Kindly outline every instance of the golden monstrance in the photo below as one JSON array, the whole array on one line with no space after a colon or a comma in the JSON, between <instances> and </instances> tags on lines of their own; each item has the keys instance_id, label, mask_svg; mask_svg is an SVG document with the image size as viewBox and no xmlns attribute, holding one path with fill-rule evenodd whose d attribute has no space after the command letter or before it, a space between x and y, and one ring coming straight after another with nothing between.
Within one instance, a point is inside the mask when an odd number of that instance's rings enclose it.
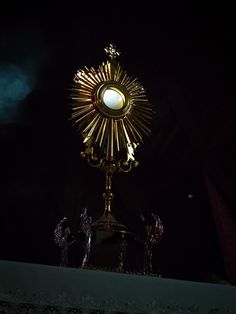
<instances>
[{"instance_id":1,"label":"golden monstrance","mask_svg":"<svg viewBox=\"0 0 236 314\"><path fill-rule=\"evenodd\" d=\"M94 246L97 253L104 243L113 243L112 249L118 242L117 264L114 268L121 271L125 268L125 256L128 251L127 247L131 234L126 226L116 220L112 212L112 176L119 172L128 172L139 165L135 158L135 152L139 145L143 143L143 137L150 135L151 120L153 115L152 106L148 100L144 88L137 78L129 75L116 60L120 53L115 45L111 44L104 49L109 58L95 69L86 67L77 71L74 78L74 83L71 90L72 108L71 120L74 127L78 129L84 144L84 149L81 154L91 166L101 169L105 175L104 209L99 219L93 222L87 215L86 209L81 215L81 222L80 231L86 235L86 248L81 266L96 265L96 258L92 252ZM144 263L142 267L144 272L151 271L151 248L154 243L159 242L163 229L160 219L156 215L152 215L155 222L154 226L146 226L146 239L138 242L144 245ZM66 218L57 227L57 243L62 228L66 221ZM106 255L112 250L108 248L108 252L100 250ZM107 262L104 267L109 267L111 263Z\"/></svg>"}]
</instances>

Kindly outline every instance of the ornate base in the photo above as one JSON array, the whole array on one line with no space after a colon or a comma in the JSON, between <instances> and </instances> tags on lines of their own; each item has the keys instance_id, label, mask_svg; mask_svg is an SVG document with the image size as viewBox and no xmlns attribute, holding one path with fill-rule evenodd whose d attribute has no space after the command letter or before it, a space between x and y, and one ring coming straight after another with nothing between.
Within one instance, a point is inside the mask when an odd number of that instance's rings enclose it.
<instances>
[{"instance_id":1,"label":"ornate base","mask_svg":"<svg viewBox=\"0 0 236 314\"><path fill-rule=\"evenodd\" d=\"M61 249L62 254L60 266L77 267L83 267L96 269L123 272L159 275L159 271L153 272L152 265L152 251L153 247L160 239L162 232L162 226L160 221L154 225L149 225L145 226L146 238L142 240L138 239L133 233L129 232L127 227L122 224L118 223L111 213L103 214L99 219L92 223L91 217L87 216L86 209L81 216L81 223L77 233L73 235L70 231L67 218L63 218L55 230L55 241Z\"/></svg>"}]
</instances>

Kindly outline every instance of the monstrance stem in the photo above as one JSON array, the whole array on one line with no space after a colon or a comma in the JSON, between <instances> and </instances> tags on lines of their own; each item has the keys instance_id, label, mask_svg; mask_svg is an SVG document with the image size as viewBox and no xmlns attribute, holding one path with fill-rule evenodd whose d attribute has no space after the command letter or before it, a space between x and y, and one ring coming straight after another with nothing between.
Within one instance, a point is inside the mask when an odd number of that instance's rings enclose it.
<instances>
[{"instance_id":1,"label":"monstrance stem","mask_svg":"<svg viewBox=\"0 0 236 314\"><path fill-rule=\"evenodd\" d=\"M105 202L105 207L104 212L105 216L109 214L111 214L111 204L113 197L113 193L111 192L112 184L112 174L108 173L105 173L106 180L105 181L105 193L103 195Z\"/></svg>"}]
</instances>

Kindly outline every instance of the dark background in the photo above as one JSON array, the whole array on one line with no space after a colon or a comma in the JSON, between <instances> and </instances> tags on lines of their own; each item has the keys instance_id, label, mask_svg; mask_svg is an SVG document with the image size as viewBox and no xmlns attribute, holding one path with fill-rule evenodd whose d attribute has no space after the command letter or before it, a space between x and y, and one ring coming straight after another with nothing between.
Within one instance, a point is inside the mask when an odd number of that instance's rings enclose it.
<instances>
[{"instance_id":1,"label":"dark background","mask_svg":"<svg viewBox=\"0 0 236 314\"><path fill-rule=\"evenodd\" d=\"M230 7L187 7L179 4L163 7L159 6L151 13L124 14L121 7L116 14L105 14L102 7L83 8L65 4L61 7L45 9L41 8L15 7L2 11L0 34L0 96L1 182L0 259L55 265L59 264L60 252L54 243L53 234L56 225L64 216L71 217L75 229L78 222L80 212L85 205L93 217L99 216L103 208L104 179L102 173L90 167L79 155L82 148L80 135L76 133L68 119L70 115L69 90L76 70L85 66L97 67L106 57L103 48L113 41L122 52L119 61L129 74L139 78L156 113L152 125L152 134L139 149L136 156L141 165L128 174L118 174L114 179L113 191L115 195L114 214L133 231L141 234L140 213L149 218L152 212L158 214L164 224L164 234L154 253L154 268L160 266L162 277L201 281L235 283L236 256L235 175L235 43L234 15Z\"/></svg>"}]
</instances>

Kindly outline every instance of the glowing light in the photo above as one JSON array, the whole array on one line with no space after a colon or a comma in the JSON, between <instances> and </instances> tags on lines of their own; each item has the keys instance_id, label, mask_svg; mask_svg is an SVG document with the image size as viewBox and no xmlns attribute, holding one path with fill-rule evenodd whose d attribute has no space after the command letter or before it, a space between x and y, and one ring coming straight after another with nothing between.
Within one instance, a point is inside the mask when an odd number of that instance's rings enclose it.
<instances>
[{"instance_id":1,"label":"glowing light","mask_svg":"<svg viewBox=\"0 0 236 314\"><path fill-rule=\"evenodd\" d=\"M188 195L187 193L187 197L190 199L192 199L196 196L194 194L190 193Z\"/></svg>"},{"instance_id":2,"label":"glowing light","mask_svg":"<svg viewBox=\"0 0 236 314\"><path fill-rule=\"evenodd\" d=\"M124 97L122 97L123 95L119 92L113 89L108 89L104 92L103 96L103 100L105 105L110 108L116 110L117 110L121 109L124 105Z\"/></svg>"}]
</instances>

